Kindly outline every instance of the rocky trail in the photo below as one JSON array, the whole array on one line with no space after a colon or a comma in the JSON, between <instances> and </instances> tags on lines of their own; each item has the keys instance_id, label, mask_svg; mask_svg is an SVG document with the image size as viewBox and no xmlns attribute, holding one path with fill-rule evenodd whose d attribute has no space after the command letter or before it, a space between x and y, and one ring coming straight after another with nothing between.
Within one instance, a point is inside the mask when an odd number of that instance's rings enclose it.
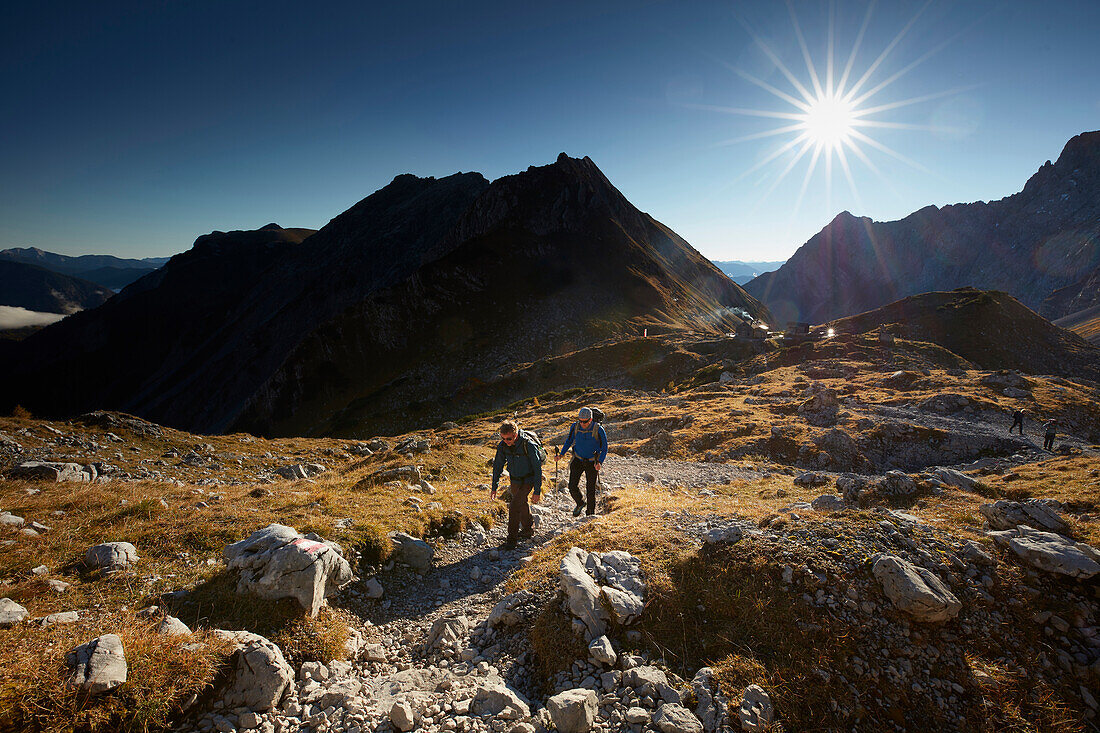
<instances>
[{"instance_id":1,"label":"rocky trail","mask_svg":"<svg viewBox=\"0 0 1100 733\"><path fill-rule=\"evenodd\" d=\"M505 731L527 733L552 727L548 703L556 714L591 719L591 730L646 730L656 709L680 695L670 688L668 673L646 665L643 658L624 655L619 670L610 671L593 659L577 661L570 675L557 681L561 690L592 690L603 695L562 706L545 699L520 622L530 620L541 605L527 590L508 595L504 587L510 574L530 560L531 551L590 518L572 516L573 504L563 470L557 486L532 507L536 534L510 551L502 548L507 528L502 520L487 531L478 523L456 537L439 541L431 548L417 540L421 554L397 554L412 563L391 560L382 567L364 568L360 578L329 601L362 620L354 632L356 651L351 662L305 663L277 708L261 717L244 710L211 712L192 723L201 731L229 731L252 726L265 731L298 731L304 726L316 731ZM681 487L707 486L761 475L756 471L723 465L637 457L614 457L600 479L607 486L652 483ZM650 686L640 698L623 685L623 674L635 668L636 687ZM640 703L626 707L624 699Z\"/></svg>"}]
</instances>

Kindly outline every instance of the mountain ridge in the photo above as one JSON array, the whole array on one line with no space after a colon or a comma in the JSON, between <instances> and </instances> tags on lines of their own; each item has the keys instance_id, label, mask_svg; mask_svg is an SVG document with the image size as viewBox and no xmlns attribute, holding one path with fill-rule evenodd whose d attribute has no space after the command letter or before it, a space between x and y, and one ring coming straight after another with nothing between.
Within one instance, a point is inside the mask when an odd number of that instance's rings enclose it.
<instances>
[{"instance_id":1,"label":"mountain ridge","mask_svg":"<svg viewBox=\"0 0 1100 733\"><path fill-rule=\"evenodd\" d=\"M1020 192L996 201L924 207L897 221L879 222L844 211L805 244L776 272L763 274L746 285L746 289L767 304L780 319L822 322L871 309L908 295L968 286L1008 292L1047 317L1056 318L1092 304L1088 288L1100 266L1100 132L1087 132L1068 140L1056 163L1047 161L1029 178ZM1069 288L1050 301L1052 294Z\"/></svg>"},{"instance_id":2,"label":"mountain ridge","mask_svg":"<svg viewBox=\"0 0 1100 733\"><path fill-rule=\"evenodd\" d=\"M48 328L18 345L10 373L29 387L3 396L45 414L114 407L167 424L209 431L247 429L262 433L318 432L355 400L376 421L383 406L399 406L456 391L472 380L489 380L505 365L568 351L614 334L673 329L733 330L735 307L761 314L767 311L670 230L633 207L591 161L562 155L553 163L489 182L478 173L463 173L439 179L402 175L339 215L319 231L271 229L203 235L191 249L122 290L105 312ZM153 334L149 343L134 344L134 334Z\"/></svg>"}]
</instances>

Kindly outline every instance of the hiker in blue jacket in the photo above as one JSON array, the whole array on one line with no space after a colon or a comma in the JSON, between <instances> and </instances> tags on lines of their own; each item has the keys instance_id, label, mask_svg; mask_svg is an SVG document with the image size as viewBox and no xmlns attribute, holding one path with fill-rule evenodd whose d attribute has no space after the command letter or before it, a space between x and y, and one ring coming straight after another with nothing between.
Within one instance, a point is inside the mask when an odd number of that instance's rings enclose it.
<instances>
[{"instance_id":1,"label":"hiker in blue jacket","mask_svg":"<svg viewBox=\"0 0 1100 733\"><path fill-rule=\"evenodd\" d=\"M520 430L514 421L509 420L502 424L500 431L501 440L498 444L493 464L491 498L496 498L500 478L506 465L510 476L510 493L508 519L508 533L504 549L515 548L518 538L526 539L533 536L533 520L528 503L528 493L536 504L540 500L543 480L542 470L545 453L535 435Z\"/></svg>"},{"instance_id":2,"label":"hiker in blue jacket","mask_svg":"<svg viewBox=\"0 0 1100 733\"><path fill-rule=\"evenodd\" d=\"M579 409L578 420L571 427L564 445L559 452L564 455L572 446L573 456L569 466L569 491L576 504L573 515L578 517L583 509L587 515L595 515L595 495L597 476L607 455L608 447L607 438L603 427L593 420L592 410L587 407ZM586 478L586 501L582 497L579 490L579 482L582 471Z\"/></svg>"}]
</instances>

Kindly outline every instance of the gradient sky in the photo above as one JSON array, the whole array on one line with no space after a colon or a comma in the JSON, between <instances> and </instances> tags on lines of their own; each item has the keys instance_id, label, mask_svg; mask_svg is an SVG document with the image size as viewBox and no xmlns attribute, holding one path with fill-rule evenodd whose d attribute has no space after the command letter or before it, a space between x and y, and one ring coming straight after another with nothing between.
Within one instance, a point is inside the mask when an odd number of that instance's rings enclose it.
<instances>
[{"instance_id":1,"label":"gradient sky","mask_svg":"<svg viewBox=\"0 0 1100 733\"><path fill-rule=\"evenodd\" d=\"M559 152L591 157L632 203L667 224L712 259L783 260L843 209L879 220L896 219L926 205L996 199L1020 190L1028 177L1077 133L1100 128L1100 1L881 1L874 7L851 73L861 76L906 26L908 30L868 78L867 90L919 61L868 101L867 106L924 99L871 117L918 128L868 130L869 135L919 168L863 145L878 174L854 162L855 197L837 166L828 180L820 165L797 207L809 156L774 186L791 153L751 170L791 136L738 140L788 123L783 120L723 112L720 107L792 112L792 106L748 80L749 76L791 94L794 90L762 48L760 40L808 87L811 82L784 2L657 2L586 0L533 4L509 2L146 2L132 3L19 3L4 9L0 48L0 247L33 246L68 254L107 253L133 257L167 255L187 249L204 232L278 224L316 228L403 172L438 176L475 169L491 179L552 161ZM843 67L868 9L866 0L791 0L814 65L824 70L830 12L835 18L835 63Z\"/></svg>"}]
</instances>

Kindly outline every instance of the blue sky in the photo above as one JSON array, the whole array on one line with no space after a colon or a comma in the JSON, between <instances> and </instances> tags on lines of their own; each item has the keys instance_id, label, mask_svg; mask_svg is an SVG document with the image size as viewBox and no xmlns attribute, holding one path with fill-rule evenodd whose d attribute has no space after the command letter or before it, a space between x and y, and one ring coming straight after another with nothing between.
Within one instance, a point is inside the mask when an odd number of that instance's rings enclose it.
<instances>
[{"instance_id":1,"label":"blue sky","mask_svg":"<svg viewBox=\"0 0 1100 733\"><path fill-rule=\"evenodd\" d=\"M813 91L791 16L784 2L563 1L541 4L506 2L461 3L257 2L26 3L4 10L0 62L4 111L0 121L0 247L33 246L69 254L166 255L186 249L201 233L265 225L318 227L401 172L439 176L476 169L491 179L550 161L560 152L590 156L634 204L669 225L711 259L784 259L843 209L879 220L897 219L925 205L996 199L1014 192L1074 134L1100 128L1099 4L1093 0L880 2L873 7L852 68L853 82L908 28L867 79L867 91L919 61L867 101L864 107L918 100L866 118L915 128L870 128L862 131L915 166L861 143L877 174L850 155L855 194L837 164L828 178L821 163L804 185L810 153L776 183L797 147L759 168L753 168L794 135L745 139L791 121L722 111L723 107L789 113L796 109L760 85L795 93L774 58ZM868 12L866 0L791 0L813 66L824 74L831 15L838 77Z\"/></svg>"}]
</instances>

